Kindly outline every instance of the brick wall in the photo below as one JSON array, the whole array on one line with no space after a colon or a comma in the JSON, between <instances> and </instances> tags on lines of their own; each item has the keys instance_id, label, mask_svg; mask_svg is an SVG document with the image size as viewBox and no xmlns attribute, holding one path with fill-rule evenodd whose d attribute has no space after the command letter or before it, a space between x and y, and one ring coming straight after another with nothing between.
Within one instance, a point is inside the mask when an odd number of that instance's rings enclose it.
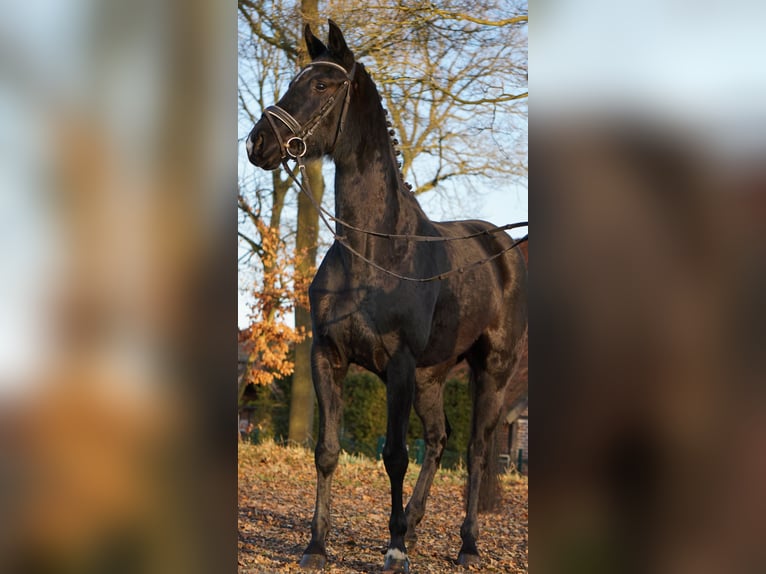
<instances>
[{"instance_id":1,"label":"brick wall","mask_svg":"<svg viewBox=\"0 0 766 574\"><path fill-rule=\"evenodd\" d=\"M521 416L513 423L511 431L511 447L510 451L511 459L514 465L518 467L519 451L522 450L522 467L520 471L525 474L527 473L528 445L528 416Z\"/></svg>"}]
</instances>

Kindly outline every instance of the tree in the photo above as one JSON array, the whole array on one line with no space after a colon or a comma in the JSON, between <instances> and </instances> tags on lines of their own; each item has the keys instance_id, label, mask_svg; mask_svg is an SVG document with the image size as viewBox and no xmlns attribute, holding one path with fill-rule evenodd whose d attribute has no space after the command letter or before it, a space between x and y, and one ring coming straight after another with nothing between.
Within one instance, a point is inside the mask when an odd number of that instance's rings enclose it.
<instances>
[{"instance_id":1,"label":"tree","mask_svg":"<svg viewBox=\"0 0 766 574\"><path fill-rule=\"evenodd\" d=\"M250 358L247 371L238 383L240 400L247 384L273 384L275 378L292 374L294 367L290 354L291 348L306 336L302 329L289 327L284 318L293 311L295 304L307 290L295 272L297 256L294 248L290 251L287 238L279 233L283 229L282 214L292 181L284 174L275 170L266 179L255 173L244 171L240 176L238 203L240 217L238 233L240 244L240 275L246 278L244 287L252 296L248 347ZM260 21L244 10L240 1L239 72L238 95L241 124L252 126L259 116L254 110L261 109L276 99L289 62L289 52L277 42L255 41L267 34Z\"/></svg>"},{"instance_id":2,"label":"tree","mask_svg":"<svg viewBox=\"0 0 766 574\"><path fill-rule=\"evenodd\" d=\"M302 0L300 8L301 18L275 18L274 15L284 15L290 8L281 2L261 3L240 0L239 5L240 14L254 38L261 40L245 44L261 44L265 52L271 54L274 49L281 50L293 72L309 61L304 45L299 40L304 21L316 26L318 22L318 0ZM295 342L293 385L291 399L288 439L293 442L304 444L309 440L313 425L314 401L310 354L310 314L304 294L295 294L295 332L309 334ZM318 226L318 216L308 198L301 194L298 199L297 225L295 238L296 254L295 273L304 279L313 273L317 254ZM306 178L316 201L321 203L324 191L321 160L307 163ZM281 180L274 175L274 204L281 211L284 204L285 193L290 186L288 181ZM245 86L240 92L241 103L245 100L242 92L253 92ZM260 97L261 108L268 106ZM256 85L264 80L256 78ZM264 93L261 82L259 93ZM253 124L256 119L250 114ZM279 96L274 95L272 102Z\"/></svg>"},{"instance_id":3,"label":"tree","mask_svg":"<svg viewBox=\"0 0 766 574\"><path fill-rule=\"evenodd\" d=\"M295 350L295 368L291 397L288 440L302 445L308 442L313 426L315 399L311 370L311 321L309 305L307 300L296 303L295 314L295 322L296 328L309 334L306 338L297 344ZM310 199L301 192L298 199L298 218L296 240L296 246L301 257L297 264L296 272L305 278L313 274L317 255L318 227L318 214L314 208ZM306 162L305 178L316 202L321 204L325 189L322 171L322 159ZM309 23L316 28L318 21L318 0L301 0L302 21L298 33L299 38L304 23ZM304 43L298 41L298 66L304 66L310 61Z\"/></svg>"},{"instance_id":4,"label":"tree","mask_svg":"<svg viewBox=\"0 0 766 574\"><path fill-rule=\"evenodd\" d=\"M527 55L526 2L515 3L504 0L462 0L420 1L375 8L346 0L331 1L330 12L341 14L348 43L354 46L357 58L367 62L389 111L398 139L404 176L413 180L415 194L424 193L450 182L461 188L470 187L479 178L525 177L526 173Z\"/></svg>"},{"instance_id":5,"label":"tree","mask_svg":"<svg viewBox=\"0 0 766 574\"><path fill-rule=\"evenodd\" d=\"M259 281L253 287L254 298L250 308L251 327L247 331L246 345L250 355L247 369L240 378L238 395L241 400L245 388L248 384L265 385L272 384L276 378L291 375L295 367L289 357L291 346L298 344L306 337L305 329L291 327L285 323L285 314L291 311L296 301L305 305L307 285L299 279L308 276L295 273L296 255L287 253L287 247L278 234L278 228L269 227L261 216L247 204L244 198L239 195L240 209L248 215L258 233L258 239L247 238L254 252L259 257L263 271Z\"/></svg>"},{"instance_id":6,"label":"tree","mask_svg":"<svg viewBox=\"0 0 766 574\"><path fill-rule=\"evenodd\" d=\"M502 180L526 177L527 58L526 3L503 0L459 0L419 1L380 6L365 5L347 0L330 0L326 12L340 23L357 57L366 63L390 112L400 149L403 175L413 181L415 192L459 190L461 194L481 179L494 178ZM309 21L317 31L316 1L274 0L259 2L240 0L239 5L244 27L250 31L246 42L241 42L243 60L261 59L258 81L268 77L273 87L271 98L256 100L261 108L274 102L301 63L302 39L300 22ZM240 95L247 90L249 79L240 77ZM282 66L279 74L270 68Z\"/></svg>"}]
</instances>

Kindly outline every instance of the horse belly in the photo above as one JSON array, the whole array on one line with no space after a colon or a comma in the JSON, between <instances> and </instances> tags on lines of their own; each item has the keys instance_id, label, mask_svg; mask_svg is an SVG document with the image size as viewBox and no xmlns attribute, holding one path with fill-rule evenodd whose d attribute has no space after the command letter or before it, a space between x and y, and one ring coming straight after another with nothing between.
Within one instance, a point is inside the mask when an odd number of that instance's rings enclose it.
<instances>
[{"instance_id":1,"label":"horse belly","mask_svg":"<svg viewBox=\"0 0 766 574\"><path fill-rule=\"evenodd\" d=\"M418 367L427 367L453 360L457 362L458 357L470 349L489 325L488 314L478 313L472 316L461 316L457 311L453 315L435 316L432 324L429 341L417 362Z\"/></svg>"}]
</instances>

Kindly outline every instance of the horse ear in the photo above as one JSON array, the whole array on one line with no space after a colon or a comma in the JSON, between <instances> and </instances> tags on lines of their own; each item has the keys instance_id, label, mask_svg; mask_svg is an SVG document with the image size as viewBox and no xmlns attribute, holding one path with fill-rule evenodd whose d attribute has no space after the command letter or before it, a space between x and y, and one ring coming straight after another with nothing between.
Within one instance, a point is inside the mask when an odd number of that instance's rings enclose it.
<instances>
[{"instance_id":1,"label":"horse ear","mask_svg":"<svg viewBox=\"0 0 766 574\"><path fill-rule=\"evenodd\" d=\"M354 58L353 54L348 47L341 31L337 24L333 20L328 19L329 28L328 47L331 54L343 62L344 66L349 69L354 65Z\"/></svg>"},{"instance_id":2,"label":"horse ear","mask_svg":"<svg viewBox=\"0 0 766 574\"><path fill-rule=\"evenodd\" d=\"M309 55L312 60L319 56L327 50L326 46L316 37L313 34L308 23L304 27L304 35Z\"/></svg>"}]
</instances>

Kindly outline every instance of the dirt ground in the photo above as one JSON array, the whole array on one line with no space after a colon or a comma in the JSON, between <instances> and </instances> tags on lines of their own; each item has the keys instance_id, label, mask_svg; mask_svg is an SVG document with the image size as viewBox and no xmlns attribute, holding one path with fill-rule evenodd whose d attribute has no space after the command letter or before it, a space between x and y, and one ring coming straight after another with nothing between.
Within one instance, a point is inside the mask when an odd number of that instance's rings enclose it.
<instances>
[{"instance_id":1,"label":"dirt ground","mask_svg":"<svg viewBox=\"0 0 766 574\"><path fill-rule=\"evenodd\" d=\"M261 445L239 445L239 573L301 572L297 565L309 537L315 494L315 473L312 453L305 449L283 447L269 443ZM324 572L337 573L381 572L388 535L390 496L388 479L382 463L343 454L334 478L332 510L333 526L328 542L329 560ZM454 563L460 546L459 530L463 517L464 473L439 471L433 485L426 514L419 528L417 546L408 549L412 573L466 572ZM479 550L482 556L482 564L473 570L484 572L527 572L528 483L525 477L505 475L501 481L503 497L499 512L480 516ZM405 481L405 501L412 492L419 468L411 462Z\"/></svg>"}]
</instances>

